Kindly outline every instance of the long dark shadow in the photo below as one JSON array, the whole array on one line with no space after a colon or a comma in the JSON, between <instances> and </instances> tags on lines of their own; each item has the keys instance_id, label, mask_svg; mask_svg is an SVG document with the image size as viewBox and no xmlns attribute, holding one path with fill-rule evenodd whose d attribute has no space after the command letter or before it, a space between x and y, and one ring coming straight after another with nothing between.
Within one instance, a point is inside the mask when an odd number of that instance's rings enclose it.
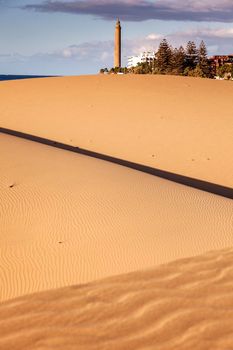
<instances>
[{"instance_id":1,"label":"long dark shadow","mask_svg":"<svg viewBox=\"0 0 233 350\"><path fill-rule=\"evenodd\" d=\"M29 134L5 128L0 127L0 132L6 134L18 137L39 143L80 154L99 159L117 164L126 167L152 175L168 180L184 185L191 187L214 194L228 198L233 199L233 188L231 188L201 180L173 173L144 165L113 157L107 155L76 147L62 143L52 140Z\"/></svg>"}]
</instances>

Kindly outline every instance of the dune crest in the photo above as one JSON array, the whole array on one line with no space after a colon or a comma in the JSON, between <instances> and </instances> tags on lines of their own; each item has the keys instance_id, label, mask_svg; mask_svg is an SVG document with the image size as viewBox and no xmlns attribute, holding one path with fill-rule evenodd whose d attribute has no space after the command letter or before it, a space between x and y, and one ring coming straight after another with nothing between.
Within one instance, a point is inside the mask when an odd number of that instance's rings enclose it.
<instances>
[{"instance_id":1,"label":"dune crest","mask_svg":"<svg viewBox=\"0 0 233 350\"><path fill-rule=\"evenodd\" d=\"M50 139L123 159L229 187L233 187L233 139L233 107L232 102L233 84L226 82L192 78L168 76L140 76L136 75L118 76L98 76L53 78L8 82L0 83L0 123L1 127L7 128Z\"/></svg>"},{"instance_id":2,"label":"dune crest","mask_svg":"<svg viewBox=\"0 0 233 350\"><path fill-rule=\"evenodd\" d=\"M54 349L59 346L68 350L73 349L122 349L193 350L213 350L232 349L233 339L233 291L232 287L233 269L233 249L228 249L193 258L181 260L150 270L115 277L82 286L76 286L23 297L0 305L0 327L1 331L0 346L1 350L12 349Z\"/></svg>"}]
</instances>

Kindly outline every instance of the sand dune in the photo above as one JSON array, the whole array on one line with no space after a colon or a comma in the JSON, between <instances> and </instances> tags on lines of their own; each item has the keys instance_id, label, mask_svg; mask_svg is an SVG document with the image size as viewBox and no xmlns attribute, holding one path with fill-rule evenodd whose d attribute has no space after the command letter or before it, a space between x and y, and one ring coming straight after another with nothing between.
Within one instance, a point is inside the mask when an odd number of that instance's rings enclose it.
<instances>
[{"instance_id":1,"label":"sand dune","mask_svg":"<svg viewBox=\"0 0 233 350\"><path fill-rule=\"evenodd\" d=\"M18 130L88 149L120 158L223 185L233 188L233 118L233 107L232 103L233 87L232 82L223 82L201 79L161 76L85 76L77 77L53 78L23 81L5 82L0 84L0 126Z\"/></svg>"},{"instance_id":2,"label":"sand dune","mask_svg":"<svg viewBox=\"0 0 233 350\"><path fill-rule=\"evenodd\" d=\"M233 350L233 291L232 287L233 269L233 249L224 251L219 251L202 256L174 262L155 269L112 278L86 285L66 288L25 297L0 305L0 327L1 331L0 344L1 350L36 349L52 349L63 348L68 350L73 349L110 349L121 350L125 349L188 350Z\"/></svg>"},{"instance_id":3,"label":"sand dune","mask_svg":"<svg viewBox=\"0 0 233 350\"><path fill-rule=\"evenodd\" d=\"M0 139L1 158L0 185L0 297L1 301L43 290L87 282L108 276L129 272L150 267L176 259L195 255L211 250L233 246L232 223L233 205L231 200L193 189L110 163L13 137L1 134Z\"/></svg>"},{"instance_id":4,"label":"sand dune","mask_svg":"<svg viewBox=\"0 0 233 350\"><path fill-rule=\"evenodd\" d=\"M233 295L232 288L233 266L233 230L233 202L229 199L188 187L119 165L0 133L0 350L43 349L98 349L214 350L233 350ZM91 76L41 79L0 83L0 127L28 133L138 163L230 187L233 186L233 112L232 101L233 87L232 83L188 78L155 76Z\"/></svg>"}]
</instances>

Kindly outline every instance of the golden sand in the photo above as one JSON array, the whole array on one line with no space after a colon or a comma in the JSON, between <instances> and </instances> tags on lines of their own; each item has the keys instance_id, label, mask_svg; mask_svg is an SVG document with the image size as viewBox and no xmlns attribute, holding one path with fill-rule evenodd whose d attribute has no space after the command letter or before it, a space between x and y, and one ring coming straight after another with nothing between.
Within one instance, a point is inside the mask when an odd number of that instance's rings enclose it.
<instances>
[{"instance_id":1,"label":"golden sand","mask_svg":"<svg viewBox=\"0 0 233 350\"><path fill-rule=\"evenodd\" d=\"M195 350L231 350L233 342L233 296L232 291L233 235L233 204L232 200L166 180L119 165L1 133L0 142L0 349L61 349L72 350L118 349ZM0 127L30 134L160 169L233 188L233 107L232 103L233 83L200 79L159 76L90 76L57 78L4 82L0 83ZM210 250L214 252L199 257Z\"/></svg>"},{"instance_id":2,"label":"golden sand","mask_svg":"<svg viewBox=\"0 0 233 350\"><path fill-rule=\"evenodd\" d=\"M232 349L233 339L233 290L232 286L233 272L233 250L229 249L194 258L178 261L157 268L116 277L81 286L74 286L25 297L0 305L0 327L2 331L0 339L0 350L42 349L97 350L101 349L128 350L150 349L163 350L221 350Z\"/></svg>"},{"instance_id":3,"label":"golden sand","mask_svg":"<svg viewBox=\"0 0 233 350\"><path fill-rule=\"evenodd\" d=\"M71 77L5 82L0 84L0 126L7 128L14 129L91 150L169 171L223 185L233 188L233 117L233 106L232 102L233 90L233 84L229 82L192 78L161 76L98 76Z\"/></svg>"},{"instance_id":4,"label":"golden sand","mask_svg":"<svg viewBox=\"0 0 233 350\"><path fill-rule=\"evenodd\" d=\"M200 191L117 165L2 134L0 138L1 160L0 187L0 242L1 269L0 274L0 299L4 300L42 290L87 282L108 276L119 274L150 267L179 258L191 256L211 250L233 246L232 226L233 205L231 200Z\"/></svg>"}]
</instances>

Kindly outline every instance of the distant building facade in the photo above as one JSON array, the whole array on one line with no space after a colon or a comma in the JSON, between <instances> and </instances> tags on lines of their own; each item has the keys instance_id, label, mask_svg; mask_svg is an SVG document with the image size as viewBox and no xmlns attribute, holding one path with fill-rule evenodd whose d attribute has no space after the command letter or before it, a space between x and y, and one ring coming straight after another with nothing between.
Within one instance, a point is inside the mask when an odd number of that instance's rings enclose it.
<instances>
[{"instance_id":1,"label":"distant building facade","mask_svg":"<svg viewBox=\"0 0 233 350\"><path fill-rule=\"evenodd\" d=\"M137 56L132 56L128 57L128 61L127 68L129 69L135 67L139 64L146 63L151 64L155 61L156 57L156 52L146 51L141 53Z\"/></svg>"},{"instance_id":2,"label":"distant building facade","mask_svg":"<svg viewBox=\"0 0 233 350\"><path fill-rule=\"evenodd\" d=\"M225 64L233 64L233 54L231 55L217 55L210 57L209 56L209 61L211 68L212 73L213 75L217 75L217 69Z\"/></svg>"}]
</instances>

